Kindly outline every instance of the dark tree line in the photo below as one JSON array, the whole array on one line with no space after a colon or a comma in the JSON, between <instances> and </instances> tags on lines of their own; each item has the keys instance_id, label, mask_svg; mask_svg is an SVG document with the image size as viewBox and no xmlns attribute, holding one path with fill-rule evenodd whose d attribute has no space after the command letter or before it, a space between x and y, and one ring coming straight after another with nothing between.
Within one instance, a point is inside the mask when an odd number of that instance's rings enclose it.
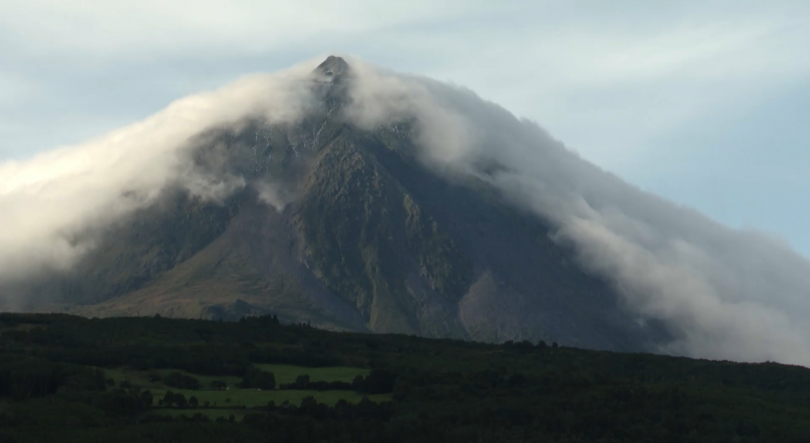
<instances>
[{"instance_id":1,"label":"dark tree line","mask_svg":"<svg viewBox=\"0 0 810 443\"><path fill-rule=\"evenodd\" d=\"M246 370L240 385L241 388L255 388L265 390L270 390L275 389L276 383L274 374L255 367L250 367Z\"/></svg>"},{"instance_id":2,"label":"dark tree line","mask_svg":"<svg viewBox=\"0 0 810 443\"><path fill-rule=\"evenodd\" d=\"M369 375L365 377L358 375L351 383L339 381L311 381L310 376L306 374L298 376L294 382L280 385L280 389L297 390L314 390L318 391L339 390L352 390L360 393L373 394L384 394L393 392L396 379L396 375L389 371L381 369L372 369Z\"/></svg>"},{"instance_id":3,"label":"dark tree line","mask_svg":"<svg viewBox=\"0 0 810 443\"><path fill-rule=\"evenodd\" d=\"M236 323L140 318L94 320L63 316L17 316L0 314L0 442L75 442L96 441L176 443L206 441L250 442L271 441L300 442L324 441L365 443L406 442L605 442L806 442L810 431L810 369L773 364L740 364L650 355L597 352L524 341L492 345L454 340L429 340L411 336L332 333L311 328L278 324L273 318L253 318ZM241 377L243 386L262 390L277 385L271 373L253 368L256 363L282 363L313 367L338 365L377 368L349 383L314 382L304 375L285 387L314 390L338 388L369 394L391 393L392 403L375 403L366 399L355 405L342 401L331 407L309 398L297 405L285 404L248 408L219 405L225 418L212 421L194 408L207 407L194 396L176 391L200 383L186 379L187 374ZM160 398L124 382L107 384L100 369L129 366L146 370L153 382L168 372L169 383L179 386ZM226 384L220 381L207 387L224 390Z\"/></svg>"}]
</instances>

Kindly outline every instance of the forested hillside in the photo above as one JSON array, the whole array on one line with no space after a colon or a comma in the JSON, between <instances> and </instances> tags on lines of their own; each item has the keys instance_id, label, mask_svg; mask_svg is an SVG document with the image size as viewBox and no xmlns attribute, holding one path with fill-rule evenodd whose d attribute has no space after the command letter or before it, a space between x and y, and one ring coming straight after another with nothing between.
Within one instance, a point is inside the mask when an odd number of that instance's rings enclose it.
<instances>
[{"instance_id":1,"label":"forested hillside","mask_svg":"<svg viewBox=\"0 0 810 443\"><path fill-rule=\"evenodd\" d=\"M554 343L509 342L497 345L399 335L377 335L321 331L304 324L284 325L274 316L253 317L234 322L168 319L159 317L91 319L62 315L4 315L0 315L0 442L188 442L209 441L248 442L468 442L472 441L557 442L692 442L806 442L810 436L810 369L773 364L746 364L695 360L654 355L613 353L561 347Z\"/></svg>"}]
</instances>

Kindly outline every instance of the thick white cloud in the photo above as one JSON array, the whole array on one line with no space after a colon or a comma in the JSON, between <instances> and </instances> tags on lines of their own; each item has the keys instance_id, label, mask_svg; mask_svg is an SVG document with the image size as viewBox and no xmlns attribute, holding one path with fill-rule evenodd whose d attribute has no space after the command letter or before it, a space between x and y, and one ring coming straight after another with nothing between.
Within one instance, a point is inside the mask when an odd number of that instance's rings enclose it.
<instances>
[{"instance_id":1,"label":"thick white cloud","mask_svg":"<svg viewBox=\"0 0 810 443\"><path fill-rule=\"evenodd\" d=\"M481 100L471 92L423 78L396 75L361 66L355 97L354 117L366 127L386 124L390 121L417 118L426 161L462 173L480 175L501 189L506 196L552 221L556 225L555 240L573 245L582 265L612 282L629 306L643 318L665 320L677 338L665 348L675 353L703 357L755 361L773 360L810 365L810 325L805 321L810 312L810 263L783 242L756 231L730 229L698 213L642 191L578 157L531 122L520 121L499 106ZM493 177L481 174L474 165L494 160L507 168Z\"/></svg>"}]
</instances>

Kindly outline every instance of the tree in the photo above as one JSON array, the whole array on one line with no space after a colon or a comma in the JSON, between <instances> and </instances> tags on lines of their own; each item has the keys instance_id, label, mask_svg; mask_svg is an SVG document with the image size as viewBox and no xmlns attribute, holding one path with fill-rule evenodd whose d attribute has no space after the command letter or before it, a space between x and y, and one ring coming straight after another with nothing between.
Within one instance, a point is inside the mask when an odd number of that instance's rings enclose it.
<instances>
[{"instance_id":1,"label":"tree","mask_svg":"<svg viewBox=\"0 0 810 443\"><path fill-rule=\"evenodd\" d=\"M174 402L178 408L183 408L187 407L187 401L185 397L182 393L178 393L174 395Z\"/></svg>"},{"instance_id":2,"label":"tree","mask_svg":"<svg viewBox=\"0 0 810 443\"><path fill-rule=\"evenodd\" d=\"M310 376L306 374L305 375L301 375L297 376L297 377L294 384L294 388L297 389L306 389L309 387L310 381Z\"/></svg>"},{"instance_id":3,"label":"tree","mask_svg":"<svg viewBox=\"0 0 810 443\"><path fill-rule=\"evenodd\" d=\"M187 389L196 390L201 388L202 386L199 380L194 377L182 374L178 372L173 372L164 378L163 383L168 386L180 389Z\"/></svg>"},{"instance_id":4,"label":"tree","mask_svg":"<svg viewBox=\"0 0 810 443\"><path fill-rule=\"evenodd\" d=\"M197 407L199 403L197 398L195 397L197 396L191 396L188 400L189 405L193 408L195 408Z\"/></svg>"},{"instance_id":5,"label":"tree","mask_svg":"<svg viewBox=\"0 0 810 443\"><path fill-rule=\"evenodd\" d=\"M219 380L214 380L210 382L209 387L212 389L224 389L227 387L227 383L225 381Z\"/></svg>"},{"instance_id":6,"label":"tree","mask_svg":"<svg viewBox=\"0 0 810 443\"><path fill-rule=\"evenodd\" d=\"M171 407L174 402L174 393L171 391L167 391L164 396L164 397L162 401L164 406Z\"/></svg>"},{"instance_id":7,"label":"tree","mask_svg":"<svg viewBox=\"0 0 810 443\"><path fill-rule=\"evenodd\" d=\"M123 390L118 390L105 393L97 399L97 406L102 410L122 415L136 415L149 407L144 404L139 396L127 392Z\"/></svg>"},{"instance_id":8,"label":"tree","mask_svg":"<svg viewBox=\"0 0 810 443\"><path fill-rule=\"evenodd\" d=\"M358 391L373 394L389 393L393 392L396 376L388 371L380 369L373 369L370 373L363 381L360 385ZM355 386L357 380L351 384Z\"/></svg>"},{"instance_id":9,"label":"tree","mask_svg":"<svg viewBox=\"0 0 810 443\"><path fill-rule=\"evenodd\" d=\"M239 387L246 388L256 388L266 390L274 390L276 384L274 374L269 372L264 371L255 367L249 367L246 371L242 381Z\"/></svg>"},{"instance_id":10,"label":"tree","mask_svg":"<svg viewBox=\"0 0 810 443\"><path fill-rule=\"evenodd\" d=\"M152 406L154 400L153 395L149 390L145 390L140 393L140 397L145 406L150 407Z\"/></svg>"},{"instance_id":11,"label":"tree","mask_svg":"<svg viewBox=\"0 0 810 443\"><path fill-rule=\"evenodd\" d=\"M301 403L300 408L305 409L310 409L314 408L317 404L317 402L313 396L308 396L304 398L303 398Z\"/></svg>"},{"instance_id":12,"label":"tree","mask_svg":"<svg viewBox=\"0 0 810 443\"><path fill-rule=\"evenodd\" d=\"M527 340L523 340L523 341L517 343L513 346L521 353L527 353L531 352L534 348L534 346L531 342Z\"/></svg>"},{"instance_id":13,"label":"tree","mask_svg":"<svg viewBox=\"0 0 810 443\"><path fill-rule=\"evenodd\" d=\"M351 384L352 389L356 391L359 391L363 389L364 383L365 381L363 376L361 375L357 375L354 379Z\"/></svg>"}]
</instances>

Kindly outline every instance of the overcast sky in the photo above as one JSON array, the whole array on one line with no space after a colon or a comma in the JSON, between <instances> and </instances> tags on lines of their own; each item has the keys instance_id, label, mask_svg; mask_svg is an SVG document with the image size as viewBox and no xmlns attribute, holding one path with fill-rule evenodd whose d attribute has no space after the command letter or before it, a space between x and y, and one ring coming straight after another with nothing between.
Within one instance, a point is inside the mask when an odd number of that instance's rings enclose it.
<instances>
[{"instance_id":1,"label":"overcast sky","mask_svg":"<svg viewBox=\"0 0 810 443\"><path fill-rule=\"evenodd\" d=\"M374 64L400 71L418 73L460 84L520 115L534 120L587 159L636 185L697 209L733 227L754 227L782 237L810 257L810 60L810 1L698 1L694 2L622 1L410 1L406 2L198 0L3 0L0 4L0 162L19 160L56 147L78 143L153 114L175 99L194 92L215 88L248 73L274 71L322 54L354 54Z\"/></svg>"}]
</instances>

